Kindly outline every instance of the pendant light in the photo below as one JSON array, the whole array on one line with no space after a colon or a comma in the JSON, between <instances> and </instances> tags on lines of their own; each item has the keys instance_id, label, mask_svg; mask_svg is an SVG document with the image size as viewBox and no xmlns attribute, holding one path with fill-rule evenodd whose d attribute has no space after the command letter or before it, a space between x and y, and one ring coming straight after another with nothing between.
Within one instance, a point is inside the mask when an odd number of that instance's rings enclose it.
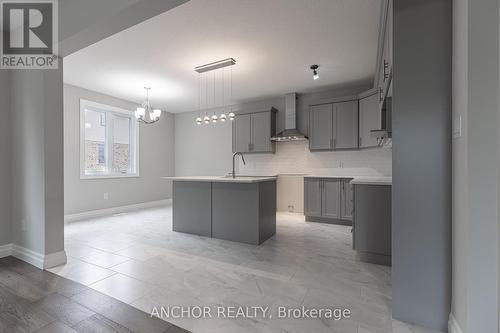
<instances>
[{"instance_id":1,"label":"pendant light","mask_svg":"<svg viewBox=\"0 0 500 333\"><path fill-rule=\"evenodd\" d=\"M226 122L227 119L234 120L235 115L230 106L229 112L226 116L225 108L227 107L225 89L226 89L225 78L225 67L236 65L236 61L232 58L228 58L226 59L204 65L195 67L195 71L199 74L198 77L199 81L198 92L199 92L198 97L199 101L198 106L198 116L195 120L196 124L201 125L202 123L209 124L209 123ZM212 80L213 82L212 86L213 90L213 104L210 106L214 108L213 116L209 116L206 111L202 120L201 115L202 83L200 83L203 73L205 73L205 110L208 109L208 79L206 73L209 72L213 72ZM216 78L217 72L221 72L221 87L222 85L221 98L222 102L221 104L222 112L217 116L215 109L217 105L217 80ZM231 103L232 97L232 69L231 67L230 96L231 100L228 102Z\"/></svg>"}]
</instances>

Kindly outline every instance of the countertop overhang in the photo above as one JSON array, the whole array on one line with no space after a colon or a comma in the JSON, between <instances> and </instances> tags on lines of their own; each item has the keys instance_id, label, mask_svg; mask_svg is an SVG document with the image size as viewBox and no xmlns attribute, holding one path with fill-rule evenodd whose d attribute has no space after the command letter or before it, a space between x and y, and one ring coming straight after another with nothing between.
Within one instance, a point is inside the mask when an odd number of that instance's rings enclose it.
<instances>
[{"instance_id":1,"label":"countertop overhang","mask_svg":"<svg viewBox=\"0 0 500 333\"><path fill-rule=\"evenodd\" d=\"M350 183L354 185L387 185L391 186L392 184L392 177L355 177Z\"/></svg>"},{"instance_id":2,"label":"countertop overhang","mask_svg":"<svg viewBox=\"0 0 500 333\"><path fill-rule=\"evenodd\" d=\"M323 174L311 174L303 176L306 178L317 178L348 179L353 179L349 182L352 184L357 185L365 184L363 185L392 185L392 177L382 176L364 176L344 174L329 174L327 175Z\"/></svg>"},{"instance_id":3,"label":"countertop overhang","mask_svg":"<svg viewBox=\"0 0 500 333\"><path fill-rule=\"evenodd\" d=\"M278 177L274 176L238 176L234 178L226 176L184 176L180 177L160 177L163 179L175 181L185 181L208 182L212 182L233 183L255 183L271 181L276 181Z\"/></svg>"}]
</instances>

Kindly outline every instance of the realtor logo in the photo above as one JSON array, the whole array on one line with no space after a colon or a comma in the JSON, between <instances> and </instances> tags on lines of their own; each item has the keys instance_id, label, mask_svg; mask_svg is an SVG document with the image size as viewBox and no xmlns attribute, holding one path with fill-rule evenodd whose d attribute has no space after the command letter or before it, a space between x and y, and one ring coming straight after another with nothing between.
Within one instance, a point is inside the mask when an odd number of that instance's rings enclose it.
<instances>
[{"instance_id":1,"label":"realtor logo","mask_svg":"<svg viewBox=\"0 0 500 333\"><path fill-rule=\"evenodd\" d=\"M0 0L0 15L2 31L1 36L1 57L0 68L5 69L54 69L58 68L57 46L58 31L57 26L57 0L19 1L21 0Z\"/></svg>"}]
</instances>

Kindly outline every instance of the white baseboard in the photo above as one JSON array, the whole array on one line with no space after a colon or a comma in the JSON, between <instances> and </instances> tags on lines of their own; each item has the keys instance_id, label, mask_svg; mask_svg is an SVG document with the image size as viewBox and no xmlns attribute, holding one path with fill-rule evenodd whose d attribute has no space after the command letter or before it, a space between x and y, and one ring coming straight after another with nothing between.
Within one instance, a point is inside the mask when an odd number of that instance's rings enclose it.
<instances>
[{"instance_id":1,"label":"white baseboard","mask_svg":"<svg viewBox=\"0 0 500 333\"><path fill-rule=\"evenodd\" d=\"M13 244L9 244L0 246L0 257L12 256L31 264L41 269L45 269L61 265L66 263L67 259L65 251L61 251L53 254L45 255L23 247Z\"/></svg>"},{"instance_id":2,"label":"white baseboard","mask_svg":"<svg viewBox=\"0 0 500 333\"><path fill-rule=\"evenodd\" d=\"M450 313L448 325L448 332L451 333L464 333L462 329L460 327L457 321L453 315L454 314Z\"/></svg>"},{"instance_id":3,"label":"white baseboard","mask_svg":"<svg viewBox=\"0 0 500 333\"><path fill-rule=\"evenodd\" d=\"M0 248L0 258L3 258L11 255L12 244L7 244L5 245L1 245Z\"/></svg>"},{"instance_id":4,"label":"white baseboard","mask_svg":"<svg viewBox=\"0 0 500 333\"><path fill-rule=\"evenodd\" d=\"M73 214L65 215L64 222L68 223L88 219L100 217L137 210L142 209L168 205L172 203L172 199L165 199L167 200L162 200L129 205L89 211Z\"/></svg>"}]
</instances>

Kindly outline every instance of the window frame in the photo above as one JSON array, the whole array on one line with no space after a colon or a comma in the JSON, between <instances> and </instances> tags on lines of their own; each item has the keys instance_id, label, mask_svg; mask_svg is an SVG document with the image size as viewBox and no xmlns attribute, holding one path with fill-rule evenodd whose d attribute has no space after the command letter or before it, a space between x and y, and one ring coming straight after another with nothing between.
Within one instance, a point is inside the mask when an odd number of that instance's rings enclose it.
<instances>
[{"instance_id":1,"label":"window frame","mask_svg":"<svg viewBox=\"0 0 500 333\"><path fill-rule=\"evenodd\" d=\"M84 99L80 99L80 121L79 125L80 129L79 156L80 155L80 180L93 179L130 178L135 178L140 177L139 168L139 124L136 120L134 112L121 108ZM105 147L106 165L107 172L103 173L86 173L85 166L85 110L106 113L106 143ZM125 117L130 119L130 146L130 162L135 164L134 173L118 173L112 172L112 157L109 153L110 143L113 142L113 116Z\"/></svg>"}]
</instances>

